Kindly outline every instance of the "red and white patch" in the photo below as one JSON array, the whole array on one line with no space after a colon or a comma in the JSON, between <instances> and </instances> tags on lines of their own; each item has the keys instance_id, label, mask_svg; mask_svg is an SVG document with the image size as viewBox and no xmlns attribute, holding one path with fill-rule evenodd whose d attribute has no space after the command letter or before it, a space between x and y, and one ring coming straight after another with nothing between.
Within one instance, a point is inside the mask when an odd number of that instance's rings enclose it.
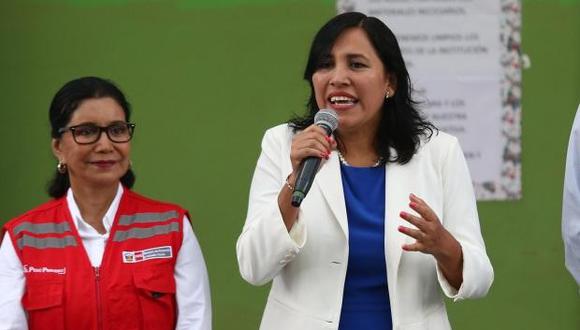
<instances>
[{"instance_id":1,"label":"red and white patch","mask_svg":"<svg viewBox=\"0 0 580 330\"><path fill-rule=\"evenodd\" d=\"M173 257L172 248L171 246L164 246L160 247L156 247L148 249L135 251L123 251L122 253L123 263L136 263L146 261L146 260L171 258Z\"/></svg>"}]
</instances>

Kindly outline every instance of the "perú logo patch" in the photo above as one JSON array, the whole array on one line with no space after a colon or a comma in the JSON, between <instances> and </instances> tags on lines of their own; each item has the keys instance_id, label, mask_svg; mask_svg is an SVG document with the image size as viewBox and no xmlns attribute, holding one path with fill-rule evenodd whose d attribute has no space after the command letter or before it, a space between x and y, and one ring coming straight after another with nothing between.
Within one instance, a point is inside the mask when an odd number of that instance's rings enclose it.
<instances>
[{"instance_id":1,"label":"per\u00fa logo patch","mask_svg":"<svg viewBox=\"0 0 580 330\"><path fill-rule=\"evenodd\" d=\"M65 275L66 273L66 267L60 268L49 268L44 266L40 266L36 267L28 265L24 265L23 267L24 273L51 273L59 275Z\"/></svg>"},{"instance_id":2,"label":"per\u00fa logo patch","mask_svg":"<svg viewBox=\"0 0 580 330\"><path fill-rule=\"evenodd\" d=\"M122 253L123 263L135 263L142 262L147 260L154 259L172 258L172 246L163 246L161 247L157 247L144 250L136 251L123 251Z\"/></svg>"}]
</instances>

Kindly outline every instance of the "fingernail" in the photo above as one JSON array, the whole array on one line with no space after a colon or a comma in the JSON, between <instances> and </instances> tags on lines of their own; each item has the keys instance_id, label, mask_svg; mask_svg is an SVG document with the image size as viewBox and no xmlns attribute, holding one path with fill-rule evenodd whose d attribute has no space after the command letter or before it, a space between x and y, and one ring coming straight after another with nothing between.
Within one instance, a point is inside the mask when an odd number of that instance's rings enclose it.
<instances>
[{"instance_id":1,"label":"fingernail","mask_svg":"<svg viewBox=\"0 0 580 330\"><path fill-rule=\"evenodd\" d=\"M404 226L398 226L398 231L402 232L404 230L403 227Z\"/></svg>"},{"instance_id":2,"label":"fingernail","mask_svg":"<svg viewBox=\"0 0 580 330\"><path fill-rule=\"evenodd\" d=\"M331 141L331 140L329 136L325 136L326 141L330 143Z\"/></svg>"},{"instance_id":3,"label":"fingernail","mask_svg":"<svg viewBox=\"0 0 580 330\"><path fill-rule=\"evenodd\" d=\"M403 211L400 212L400 217L404 218L405 217L407 216L407 213Z\"/></svg>"},{"instance_id":4,"label":"fingernail","mask_svg":"<svg viewBox=\"0 0 580 330\"><path fill-rule=\"evenodd\" d=\"M416 208L417 206L418 205L414 202L410 202L409 205L411 208Z\"/></svg>"}]
</instances>

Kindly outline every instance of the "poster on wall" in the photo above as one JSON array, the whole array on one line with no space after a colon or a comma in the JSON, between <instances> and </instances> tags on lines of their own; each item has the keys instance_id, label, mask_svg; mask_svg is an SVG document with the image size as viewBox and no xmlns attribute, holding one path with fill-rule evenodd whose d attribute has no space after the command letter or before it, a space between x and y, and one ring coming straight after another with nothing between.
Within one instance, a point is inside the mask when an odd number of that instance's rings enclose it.
<instances>
[{"instance_id":1,"label":"poster on wall","mask_svg":"<svg viewBox=\"0 0 580 330\"><path fill-rule=\"evenodd\" d=\"M357 11L379 18L388 25L397 37L413 84L415 99L421 102L421 108L426 117L442 131L452 134L459 139L469 166L478 200L508 200L521 198L521 164L520 137L521 91L520 44L521 4L519 0L337 0L337 12Z\"/></svg>"}]
</instances>

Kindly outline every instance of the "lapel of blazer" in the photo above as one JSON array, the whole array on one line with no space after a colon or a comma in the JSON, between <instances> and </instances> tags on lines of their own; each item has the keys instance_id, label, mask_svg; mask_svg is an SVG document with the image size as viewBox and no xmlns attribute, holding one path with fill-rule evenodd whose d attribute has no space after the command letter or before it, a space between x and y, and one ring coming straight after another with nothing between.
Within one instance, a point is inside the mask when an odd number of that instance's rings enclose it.
<instances>
[{"instance_id":1,"label":"lapel of blazer","mask_svg":"<svg viewBox=\"0 0 580 330\"><path fill-rule=\"evenodd\" d=\"M385 215L386 219L385 228L385 255L387 264L388 276L394 280L397 273L402 252L402 245L410 243L413 240L398 231L398 227L402 225L408 226L407 222L400 218L399 213L404 210L409 211L408 205L409 201L408 195L411 193L412 177L409 172L409 166L404 166L394 163L390 163L386 166L385 195ZM340 163L336 152L332 152L329 159L323 165L318 173L314 183L320 191L338 222L346 238L348 239L348 223L342 183L340 171Z\"/></svg>"},{"instance_id":2,"label":"lapel of blazer","mask_svg":"<svg viewBox=\"0 0 580 330\"><path fill-rule=\"evenodd\" d=\"M317 175L315 182L327 202L329 207L336 218L348 242L348 225L346 208L340 170L340 165L337 152L333 151L330 156L330 157L320 169Z\"/></svg>"},{"instance_id":3,"label":"lapel of blazer","mask_svg":"<svg viewBox=\"0 0 580 330\"><path fill-rule=\"evenodd\" d=\"M399 215L401 211L409 211L409 193L411 193L412 177L409 172L409 166L404 166L394 163L390 163L386 166L385 209L386 215L385 232L385 254L387 266L388 277L392 283L396 283L399 265L402 253L402 245L411 241L408 237L398 231L398 227L402 225L408 225L405 220L401 219ZM389 286L390 290L396 286Z\"/></svg>"}]
</instances>

